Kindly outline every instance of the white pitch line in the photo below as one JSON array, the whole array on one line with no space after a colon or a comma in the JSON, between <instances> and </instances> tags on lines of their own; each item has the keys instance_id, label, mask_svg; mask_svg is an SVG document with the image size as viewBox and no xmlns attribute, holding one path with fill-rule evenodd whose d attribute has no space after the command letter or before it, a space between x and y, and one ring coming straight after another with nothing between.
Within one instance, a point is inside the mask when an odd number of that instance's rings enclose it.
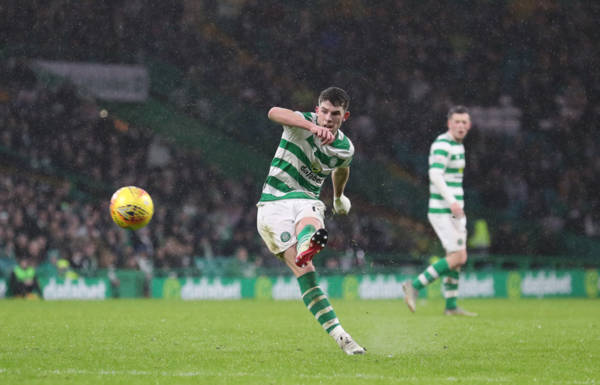
<instances>
[{"instance_id":1,"label":"white pitch line","mask_svg":"<svg viewBox=\"0 0 600 385\"><path fill-rule=\"evenodd\" d=\"M92 370L70 368L62 369L43 369L39 368L30 370L0 368L0 375L7 374L19 374L34 372L40 375L55 375L59 376L68 375L120 376L127 376L198 377L212 376L237 378L246 377L271 378L275 376L269 373L227 372L195 371L176 371L172 372L162 371L128 370L110 370L106 369ZM359 373L351 374L337 374L333 375L321 374L298 374L294 376L306 379L338 379L342 378L353 379L359 378L366 380L382 380L388 383L399 383L409 381L418 381L423 380L423 377L401 377ZM501 378L475 377L469 376L460 380L471 382L474 381L481 383L510 383L510 378ZM589 385L600 384L599 380L589 378L584 380L552 381L549 383L556 384L564 384ZM455 383L459 379L455 377L448 377L444 378L429 378L430 382Z\"/></svg>"},{"instance_id":2,"label":"white pitch line","mask_svg":"<svg viewBox=\"0 0 600 385\"><path fill-rule=\"evenodd\" d=\"M82 375L105 376L150 376L155 377L159 376L166 377L204 377L209 376L238 378L245 377L273 378L273 374L265 373L231 372L188 371L177 371L173 372L161 371L129 370L110 370L106 369L92 370L70 368L62 369L43 369L39 368L31 370L40 375ZM333 374L332 375L322 374L297 374L296 377L307 379L336 379L345 378L349 379L380 380L390 383L400 383L408 381L416 381L423 380L423 377L403 377L358 373ZM481 383L493 383L500 382L505 383L510 382L507 378L469 377L464 380L473 381L477 381ZM14 369L0 368L0 374L21 374L30 372L30 370L25 371L18 369ZM453 383L458 380L453 377L430 379L436 382L444 382Z\"/></svg>"}]
</instances>

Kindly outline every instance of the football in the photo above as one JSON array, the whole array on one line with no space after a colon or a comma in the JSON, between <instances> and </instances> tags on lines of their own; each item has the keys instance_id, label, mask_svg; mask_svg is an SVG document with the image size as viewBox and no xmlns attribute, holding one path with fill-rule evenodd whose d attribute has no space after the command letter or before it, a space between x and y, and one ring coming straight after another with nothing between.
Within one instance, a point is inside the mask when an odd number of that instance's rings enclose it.
<instances>
[{"instance_id":1,"label":"football","mask_svg":"<svg viewBox=\"0 0 600 385\"><path fill-rule=\"evenodd\" d=\"M127 186L119 189L112 195L110 203L110 213L113 221L119 226L126 229L137 230L147 225L150 221L154 212L153 202L150 196L144 189L134 186Z\"/></svg>"}]
</instances>

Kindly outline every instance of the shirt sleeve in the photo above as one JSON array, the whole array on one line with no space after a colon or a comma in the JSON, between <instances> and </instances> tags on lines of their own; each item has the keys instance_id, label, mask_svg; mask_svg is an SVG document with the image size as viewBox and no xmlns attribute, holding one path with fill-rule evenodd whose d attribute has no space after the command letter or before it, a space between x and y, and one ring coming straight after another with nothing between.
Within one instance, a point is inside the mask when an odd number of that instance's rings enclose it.
<instances>
[{"instance_id":1,"label":"shirt sleeve","mask_svg":"<svg viewBox=\"0 0 600 385\"><path fill-rule=\"evenodd\" d=\"M431 182L438 190L446 202L450 204L456 202L456 199L450 191L444 179L444 173L450 158L449 145L444 142L434 142L431 147L429 158L429 178Z\"/></svg>"},{"instance_id":2,"label":"shirt sleeve","mask_svg":"<svg viewBox=\"0 0 600 385\"><path fill-rule=\"evenodd\" d=\"M456 199L450 191L444 179L442 169L433 169L429 168L429 178L431 182L438 190L446 202L452 204L457 201Z\"/></svg>"},{"instance_id":3,"label":"shirt sleeve","mask_svg":"<svg viewBox=\"0 0 600 385\"><path fill-rule=\"evenodd\" d=\"M285 133L287 133L287 137L293 140L302 140L312 135L312 133L302 128L291 126L284 125L283 128ZM305 112L293 111L297 114L301 116L308 121L315 122L316 118L314 114L309 112Z\"/></svg>"}]
</instances>

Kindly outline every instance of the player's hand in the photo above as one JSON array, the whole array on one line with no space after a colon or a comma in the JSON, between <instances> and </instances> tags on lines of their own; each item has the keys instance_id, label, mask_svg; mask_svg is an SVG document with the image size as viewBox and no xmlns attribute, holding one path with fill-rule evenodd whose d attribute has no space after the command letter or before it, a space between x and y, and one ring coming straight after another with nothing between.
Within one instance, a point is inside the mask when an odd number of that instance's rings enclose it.
<instances>
[{"instance_id":1,"label":"player's hand","mask_svg":"<svg viewBox=\"0 0 600 385\"><path fill-rule=\"evenodd\" d=\"M348 214L349 210L350 212L351 204L349 198L342 194L339 198L334 198L333 203L333 210L335 214L339 214L343 215Z\"/></svg>"},{"instance_id":2,"label":"player's hand","mask_svg":"<svg viewBox=\"0 0 600 385\"><path fill-rule=\"evenodd\" d=\"M328 128L316 125L313 125L310 129L311 132L320 139L323 145L327 145L331 143L335 140L334 136Z\"/></svg>"},{"instance_id":3,"label":"player's hand","mask_svg":"<svg viewBox=\"0 0 600 385\"><path fill-rule=\"evenodd\" d=\"M463 218L465 215L463 210L459 202L455 202L450 205L450 209L454 218L459 219Z\"/></svg>"}]
</instances>

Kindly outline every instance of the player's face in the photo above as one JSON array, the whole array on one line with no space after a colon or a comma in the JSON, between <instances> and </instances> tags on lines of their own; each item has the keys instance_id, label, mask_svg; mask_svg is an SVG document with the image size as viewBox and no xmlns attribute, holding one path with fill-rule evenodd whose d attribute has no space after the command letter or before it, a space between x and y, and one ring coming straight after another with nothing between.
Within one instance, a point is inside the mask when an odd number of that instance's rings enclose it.
<instances>
[{"instance_id":1,"label":"player's face","mask_svg":"<svg viewBox=\"0 0 600 385\"><path fill-rule=\"evenodd\" d=\"M345 111L343 107L339 106L335 106L329 101L322 101L320 105L316 107L316 111L318 119L318 124L329 129L335 135L343 122L348 118L350 113L349 111Z\"/></svg>"},{"instance_id":2,"label":"player's face","mask_svg":"<svg viewBox=\"0 0 600 385\"><path fill-rule=\"evenodd\" d=\"M452 137L458 142L462 142L466 136L471 127L471 123L469 114L465 113L456 113L451 115L451 116L447 123L449 131Z\"/></svg>"}]
</instances>

